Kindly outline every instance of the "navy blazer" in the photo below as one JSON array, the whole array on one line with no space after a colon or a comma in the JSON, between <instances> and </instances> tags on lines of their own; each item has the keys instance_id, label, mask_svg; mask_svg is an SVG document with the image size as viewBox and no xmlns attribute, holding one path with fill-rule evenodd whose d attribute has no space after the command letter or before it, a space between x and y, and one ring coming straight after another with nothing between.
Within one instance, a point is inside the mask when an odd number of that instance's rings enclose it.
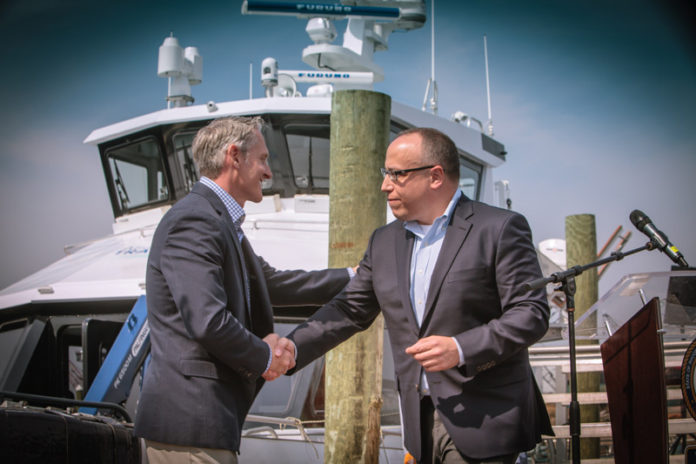
<instances>
[{"instance_id":1,"label":"navy blazer","mask_svg":"<svg viewBox=\"0 0 696 464\"><path fill-rule=\"evenodd\" d=\"M239 450L242 424L263 381L261 374L265 371L270 351L262 338L273 331L272 305L321 305L338 293L350 279L345 269L317 271L277 271L255 254L246 239L239 243L230 217L222 202L212 190L198 182L187 196L177 203L164 215L154 235L147 265L146 286L152 357L145 375L135 422L135 435L154 441L184 446Z\"/></svg>"},{"instance_id":2,"label":"navy blazer","mask_svg":"<svg viewBox=\"0 0 696 464\"><path fill-rule=\"evenodd\" d=\"M519 214L470 200L463 195L451 218L430 284L422 326L417 324L409 295L409 270L414 238L401 221L395 221L374 231L356 276L339 296L322 308L289 336L298 346L297 370L358 331L367 328L382 309L390 338L402 408L404 440L407 449L417 460L421 460L419 389L422 367L404 350L419 339L432 335L455 336L462 349L466 364L440 372L426 373L433 402L443 422L459 451L469 458L485 458L532 449L539 440L541 433L552 434L549 418L529 364L527 347L541 338L548 329L549 310L545 289L523 291L524 283L542 276L527 221Z\"/></svg>"}]
</instances>

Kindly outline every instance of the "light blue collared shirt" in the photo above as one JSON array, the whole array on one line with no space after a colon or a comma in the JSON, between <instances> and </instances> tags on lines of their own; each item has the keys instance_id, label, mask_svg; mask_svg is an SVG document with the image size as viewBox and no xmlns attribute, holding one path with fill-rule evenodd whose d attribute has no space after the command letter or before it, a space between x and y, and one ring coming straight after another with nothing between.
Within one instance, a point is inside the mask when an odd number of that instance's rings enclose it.
<instances>
[{"instance_id":1,"label":"light blue collared shirt","mask_svg":"<svg viewBox=\"0 0 696 464\"><path fill-rule=\"evenodd\" d=\"M422 324L428 294L433 272L440 252L452 213L462 194L461 190L457 189L447 207L444 214L434 220L433 225L426 225L420 224L416 221L409 221L404 224L405 228L415 236L411 259L410 274L410 296L413 309L419 326ZM429 394L427 380L423 372L421 389L423 394ZM453 338L458 348L460 364L463 364L463 353L458 342Z\"/></svg>"},{"instance_id":2,"label":"light blue collared shirt","mask_svg":"<svg viewBox=\"0 0 696 464\"><path fill-rule=\"evenodd\" d=\"M225 206L234 225L240 244L244 236L242 227L245 217L245 211L230 194L213 181L205 176L201 176L200 181L201 183L209 188L218 196Z\"/></svg>"}]
</instances>

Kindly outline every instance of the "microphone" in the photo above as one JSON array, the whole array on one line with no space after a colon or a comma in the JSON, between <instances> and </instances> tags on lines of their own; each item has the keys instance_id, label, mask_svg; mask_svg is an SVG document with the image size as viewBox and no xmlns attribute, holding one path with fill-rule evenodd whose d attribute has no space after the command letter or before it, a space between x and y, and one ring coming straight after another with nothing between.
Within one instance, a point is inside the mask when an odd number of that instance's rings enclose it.
<instances>
[{"instance_id":1,"label":"microphone","mask_svg":"<svg viewBox=\"0 0 696 464\"><path fill-rule=\"evenodd\" d=\"M639 210L633 210L630 214L630 220L636 228L648 237L653 245L668 256L673 262L683 267L688 267L688 264L680 251L674 245L670 243L668 237L655 226L649 217Z\"/></svg>"}]
</instances>

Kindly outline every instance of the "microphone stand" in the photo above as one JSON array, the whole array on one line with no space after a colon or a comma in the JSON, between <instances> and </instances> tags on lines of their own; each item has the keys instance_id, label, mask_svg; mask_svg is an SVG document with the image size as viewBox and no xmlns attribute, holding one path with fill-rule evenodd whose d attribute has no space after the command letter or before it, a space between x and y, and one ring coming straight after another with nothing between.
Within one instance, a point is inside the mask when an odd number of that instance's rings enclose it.
<instances>
[{"instance_id":1,"label":"microphone stand","mask_svg":"<svg viewBox=\"0 0 696 464\"><path fill-rule=\"evenodd\" d=\"M658 247L651 241L644 246L625 252L612 252L610 256L588 264L575 266L564 271L551 274L550 276L534 280L523 285L525 290L537 289L544 287L549 283L561 283L559 289L564 292L566 299L566 305L568 316L568 328L570 371L571 401L569 406L572 459L573 464L580 464L580 409L579 409L577 380L574 314L575 309L574 296L576 289L575 277L588 269L594 268L609 262L621 260L625 257L644 250L652 250Z\"/></svg>"}]
</instances>

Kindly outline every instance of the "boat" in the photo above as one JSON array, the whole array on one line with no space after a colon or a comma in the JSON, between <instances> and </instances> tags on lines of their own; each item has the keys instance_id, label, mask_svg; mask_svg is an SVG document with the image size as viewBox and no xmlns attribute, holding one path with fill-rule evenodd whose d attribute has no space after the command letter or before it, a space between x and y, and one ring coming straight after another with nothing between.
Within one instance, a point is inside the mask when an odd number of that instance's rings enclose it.
<instances>
[{"instance_id":1,"label":"boat","mask_svg":"<svg viewBox=\"0 0 696 464\"><path fill-rule=\"evenodd\" d=\"M158 55L158 75L168 81L167 107L93 130L83 141L95 147L102 164L114 218L111 235L66 247L65 257L0 291L0 422L8 433L0 437L0 448L11 461L61 462L72 459L106 462L145 462L140 441L132 435L132 420L136 412L140 384L147 361L148 331L145 309L145 269L152 236L160 219L173 204L187 194L199 177L190 148L197 130L213 119L230 116L261 116L268 124L263 134L271 153L272 180L263 185L263 201L247 204L243 229L257 253L277 268L322 269L328 264L329 192L329 140L332 91L344 89L370 89L374 83L391 77L372 61L374 52L387 49L390 32L422 28L427 18L424 0L343 2L339 4L245 1L241 11L250 14L282 14L306 19L310 43L303 51L303 59L312 70L280 70L276 58L261 61L261 82L266 92L262 98L195 104L191 87L202 82L202 59L195 47L182 47L174 35L164 38ZM284 462L323 462L323 358L294 375L265 385L247 418L243 433L240 462L272 462L282 455ZM509 208L509 183L494 180L494 170L506 161L506 147L493 136L490 115L486 124L459 111L449 119L435 115L437 90L434 80L429 81L422 109L395 102L391 104L390 137L409 127L434 127L452 137L460 153L460 187L468 197ZM382 436L379 462L403 462L405 453L401 442L399 409L388 337L385 333L383 379ZM280 308L275 308L276 331L283 336L317 308ZM551 287L548 295L555 313L549 340L562 340L562 302ZM561 268L541 252L540 259L545 276ZM347 20L342 45L336 45L335 22ZM568 357L561 352L551 362Z\"/></svg>"},{"instance_id":2,"label":"boat","mask_svg":"<svg viewBox=\"0 0 696 464\"><path fill-rule=\"evenodd\" d=\"M0 342L3 346L0 370L3 421L24 438L16 440L4 435L2 447L25 461L31 455L17 446L31 436L40 444L61 422L70 423L70 433L79 435L88 423L104 441L116 426L120 432L109 447L130 463L144 459L140 444L131 434L140 383L147 360L148 327L145 315L145 269L152 236L160 219L175 202L187 194L199 177L190 148L197 130L215 118L234 116L260 116L268 123L263 133L271 153L269 163L274 177L263 186L263 201L247 204L244 231L257 253L278 268L322 269L328 266L329 142L332 91L344 89L368 89L388 76L372 59L374 52L387 49L390 32L421 28L427 19L424 0L348 2L333 5L246 0L241 7L245 14L284 14L306 19L310 43L303 51L303 60L311 70L282 70L273 57L261 61L263 98L195 104L191 88L202 81L202 58L195 47L181 47L175 36L165 37L158 55L158 75L168 81L166 108L93 130L83 142L95 146L101 159L114 218L111 235L65 247L65 257L0 291ZM323 462L323 428L311 426L323 414L323 360L319 360L297 374L266 385L253 406L245 427L240 462L270 462L263 454L283 455L286 462ZM469 197L492 203L504 197L504 184L495 185L492 170L506 161L505 147L477 120L460 113L448 120L429 111L391 102L390 137L409 127L435 127L452 137L460 153L460 186ZM400 436L399 413L389 343L385 344L382 462L403 462L404 454ZM317 308L276 308L276 330L282 335ZM70 447L68 435L31 451L43 462L52 462ZM103 446L82 446L85 457L98 456L106 463ZM334 23L345 19L347 23L342 46L333 43L337 35Z\"/></svg>"}]
</instances>

